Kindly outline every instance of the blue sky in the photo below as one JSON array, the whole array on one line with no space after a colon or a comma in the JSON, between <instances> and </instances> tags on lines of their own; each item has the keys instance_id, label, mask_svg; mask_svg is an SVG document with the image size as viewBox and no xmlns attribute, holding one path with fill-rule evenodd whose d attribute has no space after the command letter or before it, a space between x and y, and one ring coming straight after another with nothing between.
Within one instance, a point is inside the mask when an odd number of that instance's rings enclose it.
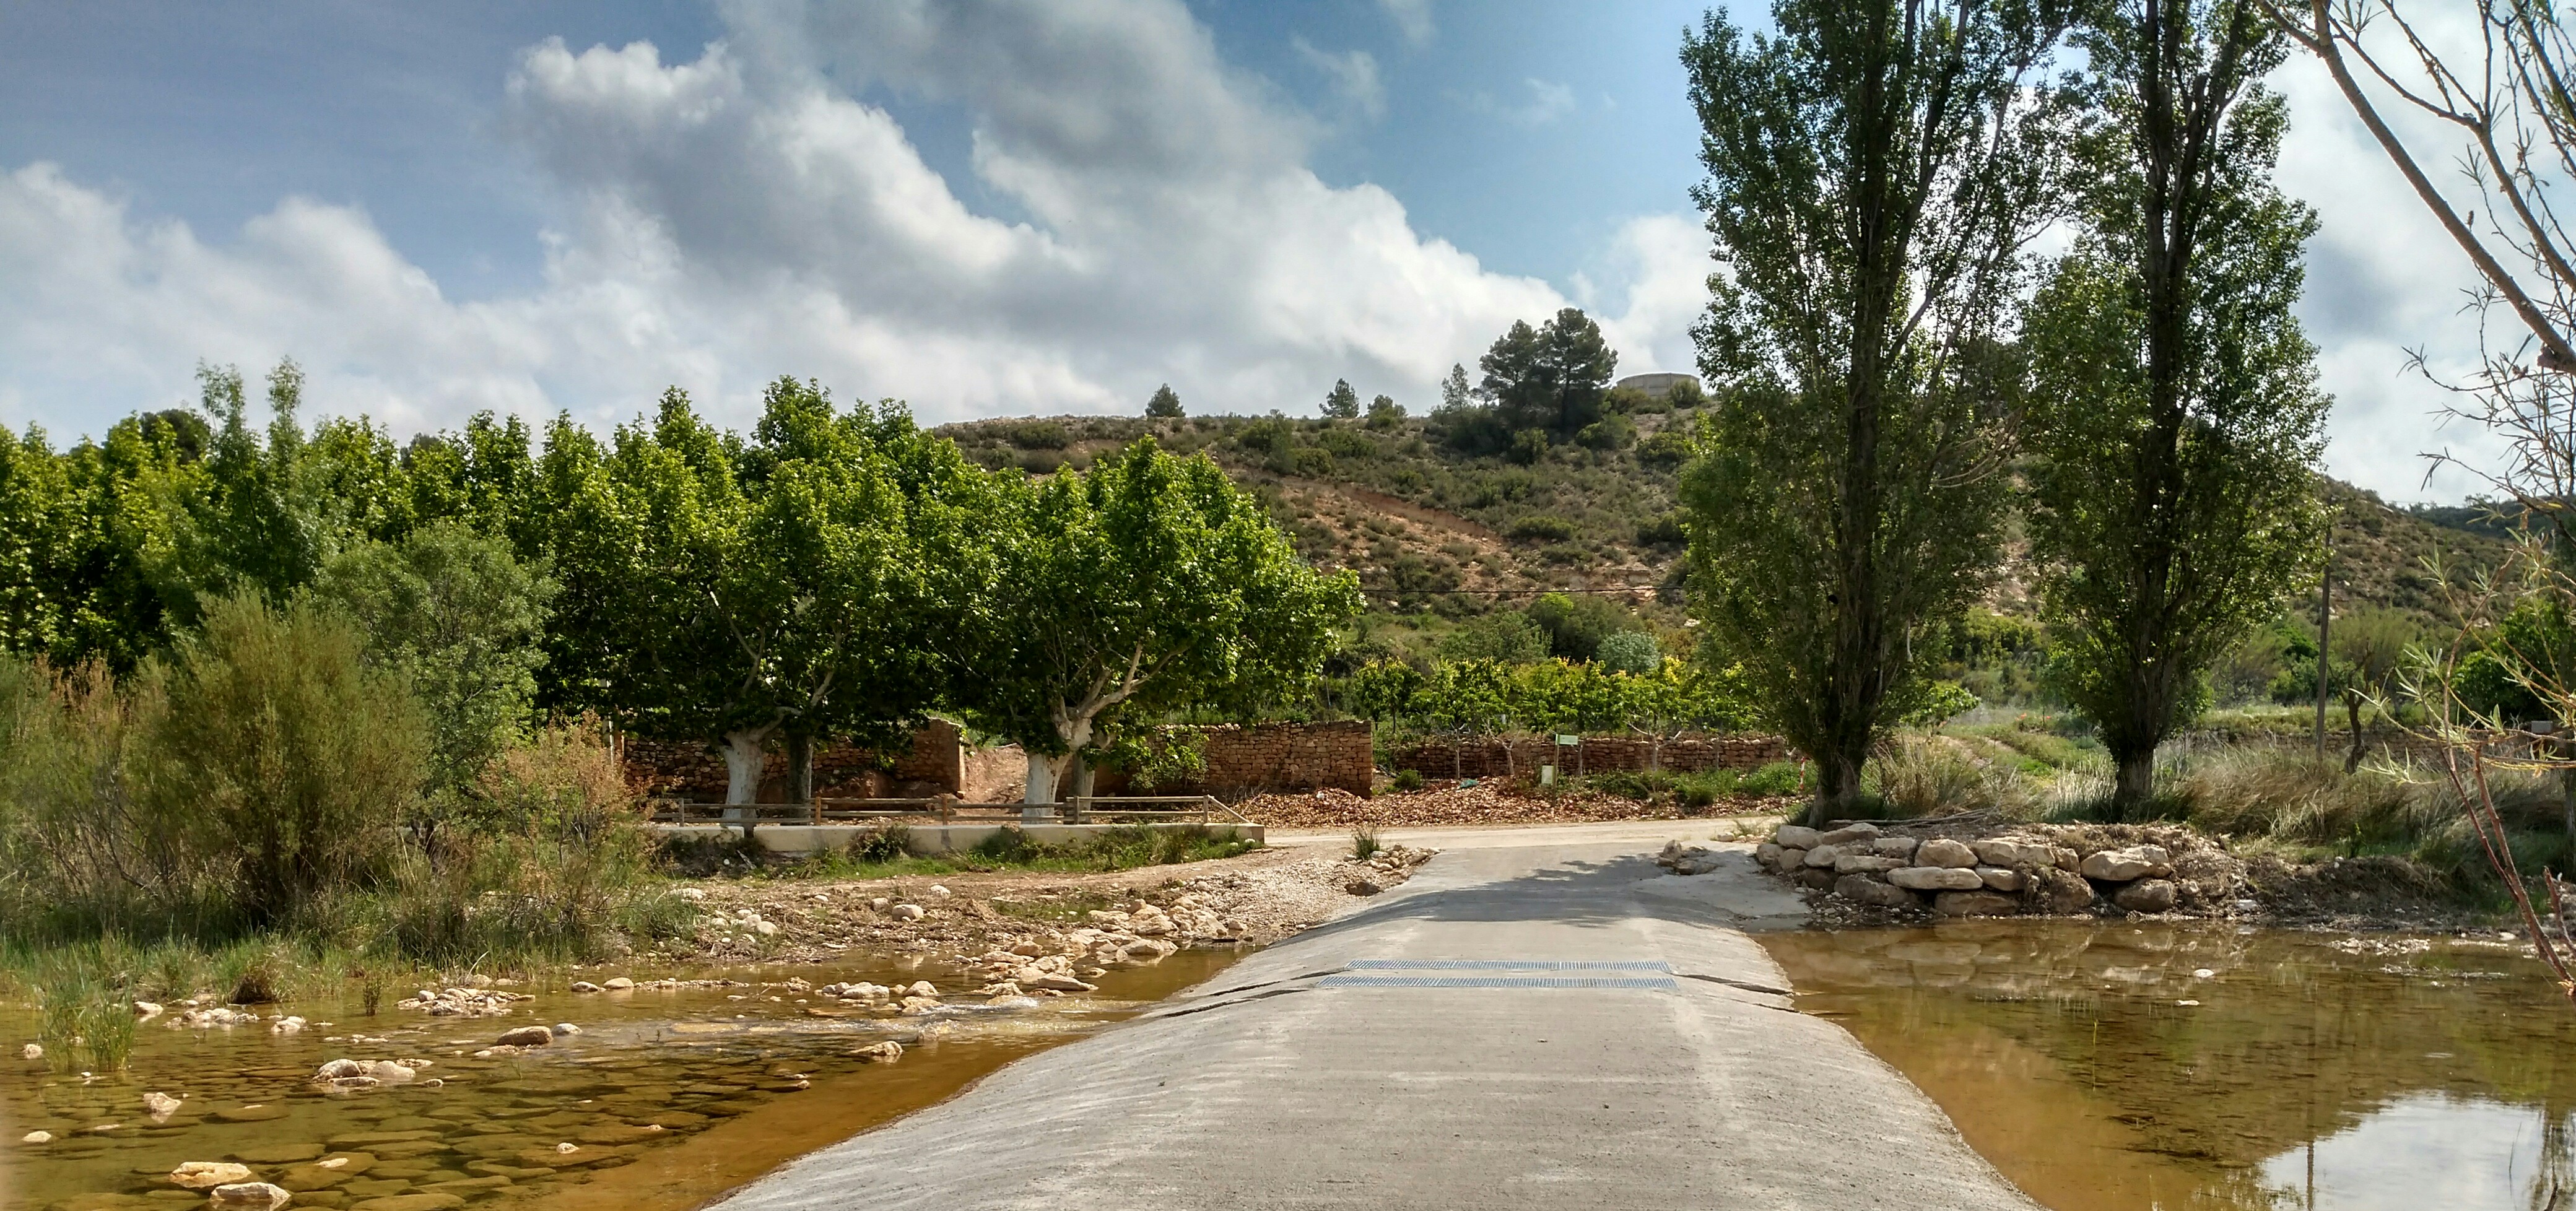
<instances>
[{"instance_id":1,"label":"blue sky","mask_svg":"<svg viewBox=\"0 0 2576 1211\"><path fill-rule=\"evenodd\" d=\"M308 368L318 409L372 414L402 432L452 425L479 408L616 421L674 382L737 425L775 374L819 377L844 395L905 397L930 421L1013 412L1127 411L1167 380L1194 410L1308 410L1337 376L1422 408L1450 362L1472 360L1504 325L1574 302L1602 317L1629 371L1689 368L1688 328L1710 262L1687 198L1697 144L1675 51L1699 4L1417 0L960 0L939 4L650 3L620 4L95 4L0 8L0 278L21 284L0 301L0 421L88 433L130 410L184 401L200 359L258 367L290 353ZM2464 438L2428 420L2433 394L2402 376L2402 345L2456 346L2457 262L2313 79L2283 76L2300 123L2282 179L2323 211L2307 315L2339 399L2332 468L2397 498L2458 495L2458 482L2419 489L2421 451Z\"/></svg>"}]
</instances>

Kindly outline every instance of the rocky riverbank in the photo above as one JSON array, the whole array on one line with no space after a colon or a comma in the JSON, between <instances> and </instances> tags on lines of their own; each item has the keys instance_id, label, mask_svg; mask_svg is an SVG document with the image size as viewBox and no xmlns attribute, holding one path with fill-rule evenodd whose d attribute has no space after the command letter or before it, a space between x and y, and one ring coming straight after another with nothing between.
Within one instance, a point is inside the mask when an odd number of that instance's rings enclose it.
<instances>
[{"instance_id":1,"label":"rocky riverbank","mask_svg":"<svg viewBox=\"0 0 2576 1211\"><path fill-rule=\"evenodd\" d=\"M2448 929L2487 924L2492 914L2466 903L2402 859L2364 858L2298 863L2273 854L2241 854L2220 838L2178 825L2057 825L2001 821L1987 812L1933 820L1843 823L1826 830L1784 824L1753 850L1760 867L1803 888L1819 920L1865 922L1953 917L2098 916L2222 918L2343 928ZM1684 875L1710 865L1712 853L1673 842L1658 861Z\"/></svg>"},{"instance_id":2,"label":"rocky riverbank","mask_svg":"<svg viewBox=\"0 0 2576 1211\"><path fill-rule=\"evenodd\" d=\"M1021 946L1044 946L1049 954L1082 954L1098 964L1101 944L1114 943L1123 958L1131 951L1209 944L1264 944L1317 924L1348 904L1403 882L1433 851L1395 846L1365 860L1308 850L1262 850L1234 858L1095 874L1000 872L873 880L734 879L694 881L681 891L702 909L695 932L641 958L680 963L823 963L860 949L968 961Z\"/></svg>"}]
</instances>

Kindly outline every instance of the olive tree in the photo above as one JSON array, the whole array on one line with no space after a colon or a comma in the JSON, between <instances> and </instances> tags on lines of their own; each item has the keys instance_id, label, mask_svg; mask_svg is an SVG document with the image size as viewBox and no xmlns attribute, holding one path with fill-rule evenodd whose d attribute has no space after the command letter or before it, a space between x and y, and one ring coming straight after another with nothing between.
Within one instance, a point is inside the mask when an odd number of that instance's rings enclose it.
<instances>
[{"instance_id":1,"label":"olive tree","mask_svg":"<svg viewBox=\"0 0 2576 1211\"><path fill-rule=\"evenodd\" d=\"M1920 694L1932 630L1977 598L1997 562L2008 391L1995 349L2007 332L2027 241L2049 218L2050 104L2036 84L2063 32L2055 13L2019 0L1777 0L1773 36L1748 35L1715 13L1683 45L1708 176L1694 191L1725 268L1710 279L1714 302L1696 331L1703 374L1727 386L1703 421L1701 451L1680 486L1693 550L1694 607L1730 660L1738 660L1765 716L1819 764L1818 817L1861 795L1861 768L1879 734Z\"/></svg>"},{"instance_id":2,"label":"olive tree","mask_svg":"<svg viewBox=\"0 0 2576 1211\"><path fill-rule=\"evenodd\" d=\"M2207 703L2205 675L2216 661L2277 612L2281 597L2312 565L2322 516L2314 490L2328 400L2315 387L2314 350L2292 313L2303 282L2302 246L2315 219L2269 180L2287 118L2285 102L2258 83L2284 56L2287 42L2251 0L2132 0L2107 8L2081 38L2090 66L2090 122L2076 143L2080 238L2031 303L2023 334L2033 374L2028 444L2029 537L2055 653L2050 673L2069 703L2094 722L2117 768L2114 808L2126 815L2151 797L2156 747Z\"/></svg>"},{"instance_id":3,"label":"olive tree","mask_svg":"<svg viewBox=\"0 0 2576 1211\"><path fill-rule=\"evenodd\" d=\"M1302 695L1317 674L1337 632L1359 613L1362 600L1351 572L1322 573L1306 565L1257 499L1236 487L1206 456L1174 457L1147 437L1082 472L1067 471L1012 487L1008 509L984 520L995 552L994 580L971 637L961 637L964 669L952 698L974 725L1019 743L1028 755L1025 802L1052 804L1083 752L1098 745L1109 715L1149 718L1180 708L1207 707L1240 715Z\"/></svg>"}]
</instances>

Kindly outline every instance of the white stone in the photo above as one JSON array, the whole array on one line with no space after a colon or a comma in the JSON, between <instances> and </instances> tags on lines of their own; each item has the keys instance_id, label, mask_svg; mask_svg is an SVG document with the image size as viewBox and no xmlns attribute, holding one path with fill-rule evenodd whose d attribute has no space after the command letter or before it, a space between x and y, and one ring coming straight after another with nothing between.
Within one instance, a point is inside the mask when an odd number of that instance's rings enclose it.
<instances>
[{"instance_id":1,"label":"white stone","mask_svg":"<svg viewBox=\"0 0 2576 1211\"><path fill-rule=\"evenodd\" d=\"M603 991L602 986L585 981L576 981L570 987L570 991L577 994L594 994Z\"/></svg>"},{"instance_id":2,"label":"white stone","mask_svg":"<svg viewBox=\"0 0 2576 1211\"><path fill-rule=\"evenodd\" d=\"M1765 842L1757 846L1754 852L1755 862L1763 868L1774 870L1780 869L1780 858L1785 851L1777 843Z\"/></svg>"},{"instance_id":3,"label":"white stone","mask_svg":"<svg viewBox=\"0 0 2576 1211\"><path fill-rule=\"evenodd\" d=\"M1882 836L1871 844L1871 851L1877 856L1911 860L1919 844L1919 839L1905 836Z\"/></svg>"},{"instance_id":4,"label":"white stone","mask_svg":"<svg viewBox=\"0 0 2576 1211\"><path fill-rule=\"evenodd\" d=\"M932 998L939 995L937 990L929 981L918 981L904 990L906 994L913 997Z\"/></svg>"},{"instance_id":5,"label":"white stone","mask_svg":"<svg viewBox=\"0 0 2576 1211\"><path fill-rule=\"evenodd\" d=\"M1925 867L1970 868L1977 865L1977 855L1970 847L1959 841L1947 838L1935 838L1924 841L1914 853L1914 864Z\"/></svg>"},{"instance_id":6,"label":"white stone","mask_svg":"<svg viewBox=\"0 0 2576 1211\"><path fill-rule=\"evenodd\" d=\"M2089 878L2109 882L2124 882L2147 877L2156 871L2158 863L2143 853L2141 848L2098 851L2083 858L2080 867L2080 873Z\"/></svg>"},{"instance_id":7,"label":"white stone","mask_svg":"<svg viewBox=\"0 0 2576 1211\"><path fill-rule=\"evenodd\" d=\"M1808 850L1795 848L1784 848L1781 852L1779 869L1784 873L1794 873L1804 866Z\"/></svg>"},{"instance_id":8,"label":"white stone","mask_svg":"<svg viewBox=\"0 0 2576 1211\"><path fill-rule=\"evenodd\" d=\"M149 1116L157 1120L164 1120L177 1112L182 1107L182 1100L157 1091L144 1093L142 1102Z\"/></svg>"},{"instance_id":9,"label":"white stone","mask_svg":"<svg viewBox=\"0 0 2576 1211\"><path fill-rule=\"evenodd\" d=\"M908 903L897 905L893 908L892 914L896 919L906 921L918 921L926 915L926 910L919 906Z\"/></svg>"},{"instance_id":10,"label":"white stone","mask_svg":"<svg viewBox=\"0 0 2576 1211\"><path fill-rule=\"evenodd\" d=\"M1897 869L1887 873L1887 880L1896 886L1913 890L1932 891L1982 889L1985 885L1983 879L1972 869L1941 866L1917 866Z\"/></svg>"},{"instance_id":11,"label":"white stone","mask_svg":"<svg viewBox=\"0 0 2576 1211\"><path fill-rule=\"evenodd\" d=\"M1831 844L1821 844L1806 851L1803 864L1808 867L1831 868L1843 854L1842 847Z\"/></svg>"},{"instance_id":12,"label":"white stone","mask_svg":"<svg viewBox=\"0 0 2576 1211\"><path fill-rule=\"evenodd\" d=\"M1820 843L1823 835L1820 831L1802 826L1784 824L1775 831L1772 840L1786 849L1809 849Z\"/></svg>"},{"instance_id":13,"label":"white stone","mask_svg":"<svg viewBox=\"0 0 2576 1211\"><path fill-rule=\"evenodd\" d=\"M1900 858L1854 853L1844 853L1834 862L1834 870L1839 874L1883 872L1903 867L1908 864Z\"/></svg>"},{"instance_id":14,"label":"white stone","mask_svg":"<svg viewBox=\"0 0 2576 1211\"><path fill-rule=\"evenodd\" d=\"M292 1195L281 1187L266 1182L241 1182L221 1185L210 1191L210 1205L231 1208L276 1208L288 1202Z\"/></svg>"},{"instance_id":15,"label":"white stone","mask_svg":"<svg viewBox=\"0 0 2576 1211\"><path fill-rule=\"evenodd\" d=\"M705 899L706 893L703 889L692 887L685 887L677 890L674 894L681 899L693 902L699 902Z\"/></svg>"},{"instance_id":16,"label":"white stone","mask_svg":"<svg viewBox=\"0 0 2576 1211\"><path fill-rule=\"evenodd\" d=\"M210 1189L217 1186L248 1181L254 1175L249 1168L239 1163L192 1161L180 1164L169 1173L168 1177L173 1184L190 1189Z\"/></svg>"},{"instance_id":17,"label":"white stone","mask_svg":"<svg viewBox=\"0 0 2576 1211\"><path fill-rule=\"evenodd\" d=\"M132 1003L132 1009L137 1018L147 1020L164 1012L164 1005L147 1001L139 1000Z\"/></svg>"},{"instance_id":18,"label":"white stone","mask_svg":"<svg viewBox=\"0 0 2576 1211\"><path fill-rule=\"evenodd\" d=\"M27 1132L21 1139L22 1143L32 1145L50 1143L54 1137L50 1132L41 1130Z\"/></svg>"},{"instance_id":19,"label":"white stone","mask_svg":"<svg viewBox=\"0 0 2576 1211\"><path fill-rule=\"evenodd\" d=\"M953 895L952 891L943 885L931 885L930 894L936 897L944 899Z\"/></svg>"},{"instance_id":20,"label":"white stone","mask_svg":"<svg viewBox=\"0 0 2576 1211\"><path fill-rule=\"evenodd\" d=\"M2000 892L2016 892L2022 889L2024 877L2013 869L1991 866L1980 866L1974 870L1983 880L1985 887Z\"/></svg>"},{"instance_id":21,"label":"white stone","mask_svg":"<svg viewBox=\"0 0 2576 1211\"><path fill-rule=\"evenodd\" d=\"M610 991L617 991L630 990L636 986L634 981L627 977L615 977L604 982L604 987Z\"/></svg>"},{"instance_id":22,"label":"white stone","mask_svg":"<svg viewBox=\"0 0 2576 1211\"><path fill-rule=\"evenodd\" d=\"M557 1038L581 1034L581 1028L571 1023L559 1023L552 1026L552 1031Z\"/></svg>"},{"instance_id":23,"label":"white stone","mask_svg":"<svg viewBox=\"0 0 2576 1211\"><path fill-rule=\"evenodd\" d=\"M19 1050L22 1060L32 1061L41 1060L44 1054L44 1049L37 1043L27 1043Z\"/></svg>"},{"instance_id":24,"label":"white stone","mask_svg":"<svg viewBox=\"0 0 2576 1211\"><path fill-rule=\"evenodd\" d=\"M544 1025L531 1025L515 1028L505 1032L496 1039L495 1046L530 1047L550 1045L553 1041L552 1031Z\"/></svg>"},{"instance_id":25,"label":"white stone","mask_svg":"<svg viewBox=\"0 0 2576 1211\"><path fill-rule=\"evenodd\" d=\"M1843 845L1872 842L1880 836L1882 830L1877 825L1867 822L1855 822L1821 834L1817 841L1818 845Z\"/></svg>"}]
</instances>

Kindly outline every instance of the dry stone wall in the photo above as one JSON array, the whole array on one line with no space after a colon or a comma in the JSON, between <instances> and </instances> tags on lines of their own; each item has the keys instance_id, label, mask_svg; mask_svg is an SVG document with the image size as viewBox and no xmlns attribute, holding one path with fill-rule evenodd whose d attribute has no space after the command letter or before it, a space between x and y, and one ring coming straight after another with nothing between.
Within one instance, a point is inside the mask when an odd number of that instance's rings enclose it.
<instances>
[{"instance_id":1,"label":"dry stone wall","mask_svg":"<svg viewBox=\"0 0 2576 1211\"><path fill-rule=\"evenodd\" d=\"M1420 744L1390 755L1390 769L1410 769L1434 778L1488 778L1535 775L1542 764L1557 764L1564 775L1646 770L1653 767L1686 772L1720 769L1750 771L1775 762L1796 759L1785 740L1775 736L1715 736L1697 735L1663 743L1658 754L1655 742L1627 737L1585 736L1579 745L1559 746L1548 736Z\"/></svg>"}]
</instances>

